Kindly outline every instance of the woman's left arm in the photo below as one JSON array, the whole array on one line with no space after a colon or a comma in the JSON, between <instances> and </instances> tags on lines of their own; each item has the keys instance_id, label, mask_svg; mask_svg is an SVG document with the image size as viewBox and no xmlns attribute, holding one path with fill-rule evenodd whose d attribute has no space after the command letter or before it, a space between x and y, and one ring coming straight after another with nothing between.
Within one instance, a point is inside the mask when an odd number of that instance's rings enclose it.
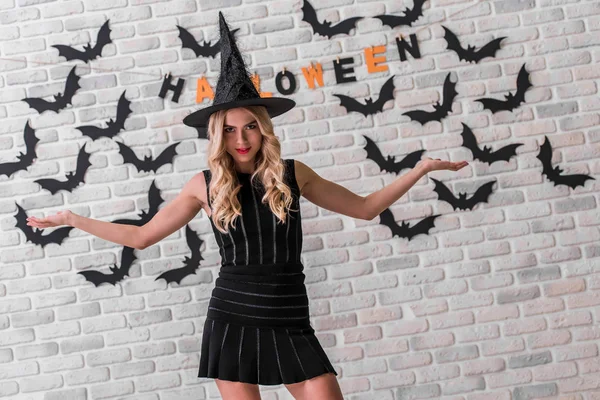
<instances>
[{"instance_id":1,"label":"woman's left arm","mask_svg":"<svg viewBox=\"0 0 600 400\"><path fill-rule=\"evenodd\" d=\"M309 167L295 159L295 166L297 173L297 181L302 184L301 193L306 199L319 206L328 210L352 217L367 220L373 219L403 196L419 179L431 171L444 169L457 170L467 165L467 161L455 162L437 160L428 158L421 161L407 173L399 177L395 181L379 190L364 197L356 194L342 186L321 177Z\"/></svg>"}]
</instances>

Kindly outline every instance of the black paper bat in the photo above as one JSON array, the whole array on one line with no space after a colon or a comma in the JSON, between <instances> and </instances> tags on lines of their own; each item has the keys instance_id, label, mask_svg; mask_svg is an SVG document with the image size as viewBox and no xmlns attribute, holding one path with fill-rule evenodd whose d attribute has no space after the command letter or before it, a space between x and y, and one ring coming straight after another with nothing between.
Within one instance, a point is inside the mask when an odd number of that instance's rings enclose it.
<instances>
[{"instance_id":1,"label":"black paper bat","mask_svg":"<svg viewBox=\"0 0 600 400\"><path fill-rule=\"evenodd\" d=\"M506 100L500 100L492 98L483 98L475 100L476 101L482 103L484 108L489 110L493 113L504 110L511 111L514 109L518 108L521 103L525 102L525 93L532 85L529 80L529 74L525 68L525 64L522 65L517 77L517 89L515 94L510 93L504 96Z\"/></svg>"},{"instance_id":2,"label":"black paper bat","mask_svg":"<svg viewBox=\"0 0 600 400\"><path fill-rule=\"evenodd\" d=\"M109 20L107 20L101 27L98 32L95 46L91 47L90 43L86 44L83 51L78 50L68 45L53 45L52 47L58 48L59 56L64 56L67 61L77 59L87 62L101 56L102 49L105 45L111 43L110 35L111 31L109 27Z\"/></svg>"},{"instance_id":3,"label":"black paper bat","mask_svg":"<svg viewBox=\"0 0 600 400\"><path fill-rule=\"evenodd\" d=\"M136 259L133 248L124 246L122 251L120 265L118 268L115 263L109 268L112 273L105 273L95 270L81 271L77 273L84 276L86 280L92 283L97 287L104 282L114 286L119 281L123 280L125 276L128 276L131 266Z\"/></svg>"},{"instance_id":4,"label":"black paper bat","mask_svg":"<svg viewBox=\"0 0 600 400\"><path fill-rule=\"evenodd\" d=\"M178 36L181 40L182 44L182 48L186 48L190 49L195 53L196 57L201 56L206 57L210 57L214 58L220 51L220 39L214 44L211 45L210 42L203 42L203 44L199 44L191 33L184 28L178 25L176 25L179 31L179 35ZM239 28L231 31L233 36L239 29Z\"/></svg>"},{"instance_id":5,"label":"black paper bat","mask_svg":"<svg viewBox=\"0 0 600 400\"><path fill-rule=\"evenodd\" d=\"M187 276L195 273L203 258L199 250L204 241L200 239L196 233L186 224L186 241L188 246L191 251L191 257L186 256L183 262L184 266L182 267L163 272L154 280L165 279L168 285L171 282L181 283L181 280Z\"/></svg>"},{"instance_id":6,"label":"black paper bat","mask_svg":"<svg viewBox=\"0 0 600 400\"><path fill-rule=\"evenodd\" d=\"M455 91L456 82L450 82L450 73L448 73L443 85L443 103L437 102L433 105L434 111L432 112L417 110L406 112L402 114L409 116L413 121L417 121L423 125L431 121L436 121L440 122L445 117L452 111L452 104L454 99L458 93Z\"/></svg>"},{"instance_id":7,"label":"black paper bat","mask_svg":"<svg viewBox=\"0 0 600 400\"><path fill-rule=\"evenodd\" d=\"M406 238L410 241L415 236L419 234L428 234L430 229L434 227L434 220L441 215L440 214L429 216L410 227L406 222L402 221L400 225L397 224L391 211L387 207L380 215L380 223L390 228L392 232L392 237L397 236L401 238Z\"/></svg>"},{"instance_id":8,"label":"black paper bat","mask_svg":"<svg viewBox=\"0 0 600 400\"><path fill-rule=\"evenodd\" d=\"M395 156L389 156L384 157L376 143L365 135L363 135L367 143L364 148L367 152L367 158L371 159L377 164L381 171L399 174L404 168L413 168L420 160L422 154L427 150L418 150L406 155L401 161L395 162Z\"/></svg>"},{"instance_id":9,"label":"black paper bat","mask_svg":"<svg viewBox=\"0 0 600 400\"><path fill-rule=\"evenodd\" d=\"M491 41L483 46L479 50L475 50L475 46L467 45L467 49L463 48L457 36L448 28L442 25L445 32L444 38L447 43L447 49L455 51L460 60L464 60L477 63L481 60L487 57L494 57L496 53L500 48L500 42L507 37L500 37Z\"/></svg>"},{"instance_id":10,"label":"black paper bat","mask_svg":"<svg viewBox=\"0 0 600 400\"><path fill-rule=\"evenodd\" d=\"M9 177L16 172L20 170L26 170L28 166L32 165L37 156L35 148L39 140L35 135L35 131L31 127L28 120L24 129L23 136L26 149L26 153L21 152L17 155L18 161L14 162L0 163L0 175L5 175Z\"/></svg>"},{"instance_id":11,"label":"black paper bat","mask_svg":"<svg viewBox=\"0 0 600 400\"><path fill-rule=\"evenodd\" d=\"M479 187L476 191L470 198L466 199L466 193L459 193L459 197L457 199L454 195L444 183L433 178L429 178L435 182L435 186L434 190L438 195L439 199L447 202L455 209L471 209L478 204L487 201L492 191L492 187L495 181L488 182Z\"/></svg>"},{"instance_id":12,"label":"black paper bat","mask_svg":"<svg viewBox=\"0 0 600 400\"><path fill-rule=\"evenodd\" d=\"M480 149L475 136L471 130L466 124L462 123L463 129L461 135L463 139L463 145L472 152L473 158L481 161L486 162L490 165L496 161L509 161L511 157L516 155L516 148L523 145L522 143L509 144L493 152L491 148L484 145L483 149Z\"/></svg>"},{"instance_id":13,"label":"black paper bat","mask_svg":"<svg viewBox=\"0 0 600 400\"><path fill-rule=\"evenodd\" d=\"M61 181L51 178L47 178L35 180L35 182L40 184L44 189L49 190L53 195L60 190L71 192L82 183L84 183L84 176L86 172L91 165L89 161L90 153L85 152L85 144L80 150L78 156L76 170L75 172L69 172L66 176L67 181Z\"/></svg>"},{"instance_id":14,"label":"black paper bat","mask_svg":"<svg viewBox=\"0 0 600 400\"><path fill-rule=\"evenodd\" d=\"M139 215L140 219L136 220L128 219L120 219L110 222L116 223L132 225L141 226L150 221L154 215L158 212L158 208L164 201L160 194L160 190L155 186L155 182L153 181L150 187L148 194L148 198L149 208L147 212L143 211Z\"/></svg>"},{"instance_id":15,"label":"black paper bat","mask_svg":"<svg viewBox=\"0 0 600 400\"><path fill-rule=\"evenodd\" d=\"M40 229L27 225L27 219L28 215L22 207L16 204L18 211L15 217L16 221L17 221L15 226L23 232L26 238L26 241L30 241L35 244L43 247L51 243L60 244L69 236L69 232L74 228L70 226L61 227L54 230L50 233L46 235L42 235L44 229Z\"/></svg>"},{"instance_id":16,"label":"black paper bat","mask_svg":"<svg viewBox=\"0 0 600 400\"><path fill-rule=\"evenodd\" d=\"M388 101L394 99L394 84L393 82L394 76L391 76L382 86L377 100L373 101L371 97L365 99L365 104L362 103L348 96L340 94L332 94L340 99L340 105L345 108L349 112L355 111L367 116L382 112L384 104Z\"/></svg>"},{"instance_id":17,"label":"black paper bat","mask_svg":"<svg viewBox=\"0 0 600 400\"><path fill-rule=\"evenodd\" d=\"M159 156L155 159L150 156L144 156L143 160L139 159L131 148L123 143L117 142L119 146L119 152L123 157L125 163L131 163L136 167L138 171L152 171L156 172L160 167L166 164L172 163L173 159L177 154L175 149L179 144L180 142L172 144L162 151Z\"/></svg>"},{"instance_id":18,"label":"black paper bat","mask_svg":"<svg viewBox=\"0 0 600 400\"><path fill-rule=\"evenodd\" d=\"M130 107L131 102L125 97L125 92L124 90L118 101L116 120L110 119L107 123L107 128L102 128L92 125L86 125L74 128L81 131L83 135L87 136L94 140L104 136L105 137L111 138L117 135L124 127L125 121L132 111Z\"/></svg>"},{"instance_id":19,"label":"black paper bat","mask_svg":"<svg viewBox=\"0 0 600 400\"><path fill-rule=\"evenodd\" d=\"M400 16L390 15L380 15L373 17L381 20L383 24L391 27L392 28L403 25L406 26L410 26L420 18L423 14L423 7L425 0L414 0L414 4L412 9L408 8L404 9L404 15Z\"/></svg>"},{"instance_id":20,"label":"black paper bat","mask_svg":"<svg viewBox=\"0 0 600 400\"><path fill-rule=\"evenodd\" d=\"M588 175L581 174L561 175L563 171L560 167L553 167L551 162L552 154L552 147L550 142L545 135L545 141L541 146L538 154L536 157L541 161L543 168L542 173L556 186L561 185L565 185L573 189L575 189L578 185L584 187L587 180L594 180L596 179Z\"/></svg>"},{"instance_id":21,"label":"black paper bat","mask_svg":"<svg viewBox=\"0 0 600 400\"><path fill-rule=\"evenodd\" d=\"M60 93L53 96L55 100L53 101L48 101L41 98L27 98L21 99L24 101L32 108L41 113L48 110L57 112L64 108L71 103L73 96L80 87L79 82L80 77L75 74L76 65L71 70L66 79L65 88L64 93Z\"/></svg>"},{"instance_id":22,"label":"black paper bat","mask_svg":"<svg viewBox=\"0 0 600 400\"><path fill-rule=\"evenodd\" d=\"M348 34L355 27L356 21L361 19L364 17L354 17L346 19L332 26L330 21L325 20L321 23L318 19L315 10L308 0L304 0L302 8L303 16L302 21L308 22L312 27L314 33L330 38L338 34Z\"/></svg>"}]
</instances>

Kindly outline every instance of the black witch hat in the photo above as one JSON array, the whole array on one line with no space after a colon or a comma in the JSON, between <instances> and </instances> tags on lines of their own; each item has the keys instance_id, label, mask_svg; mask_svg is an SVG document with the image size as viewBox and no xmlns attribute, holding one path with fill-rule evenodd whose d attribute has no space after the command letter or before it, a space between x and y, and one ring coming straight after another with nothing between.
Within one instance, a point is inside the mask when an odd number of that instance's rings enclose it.
<instances>
[{"instance_id":1,"label":"black witch hat","mask_svg":"<svg viewBox=\"0 0 600 400\"><path fill-rule=\"evenodd\" d=\"M270 116L274 117L288 111L295 106L295 102L290 99L278 97L261 98L252 81L247 70L246 66L222 13L219 11L220 43L221 67L213 102L211 106L198 110L190 114L183 119L184 124L198 128L207 128L210 115L219 110L256 105L265 106ZM203 131L206 138L206 129L199 129L199 133Z\"/></svg>"}]
</instances>

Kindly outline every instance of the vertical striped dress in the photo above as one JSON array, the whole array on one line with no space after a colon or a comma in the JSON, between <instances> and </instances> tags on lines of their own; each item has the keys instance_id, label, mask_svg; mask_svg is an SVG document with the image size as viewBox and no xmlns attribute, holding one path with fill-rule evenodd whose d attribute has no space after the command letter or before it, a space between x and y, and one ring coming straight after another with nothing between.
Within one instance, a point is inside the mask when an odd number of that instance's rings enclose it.
<instances>
[{"instance_id":1,"label":"vertical striped dress","mask_svg":"<svg viewBox=\"0 0 600 400\"><path fill-rule=\"evenodd\" d=\"M293 159L282 160L286 169L284 180L293 192L292 211L288 211L286 223L280 223L267 204L260 202L265 190L259 181L250 182L250 174L236 172L242 188L238 194L243 213L234 223L235 228L224 234L217 230L211 218L211 223L221 258L221 265L210 300L202 337L200 363L198 377L204 377L264 385L272 385L296 383L329 372L337 374L315 335L309 319L309 304L304 280L303 265L301 261L302 233L300 209L300 191L296 179ZM211 176L210 170L204 170L208 197L208 186Z\"/></svg>"}]
</instances>

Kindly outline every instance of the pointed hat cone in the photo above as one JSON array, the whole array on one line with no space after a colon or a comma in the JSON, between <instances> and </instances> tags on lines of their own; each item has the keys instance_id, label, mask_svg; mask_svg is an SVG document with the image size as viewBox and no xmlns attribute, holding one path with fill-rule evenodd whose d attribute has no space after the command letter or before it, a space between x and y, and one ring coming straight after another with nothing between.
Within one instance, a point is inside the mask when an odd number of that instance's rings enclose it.
<instances>
[{"instance_id":1,"label":"pointed hat cone","mask_svg":"<svg viewBox=\"0 0 600 400\"><path fill-rule=\"evenodd\" d=\"M219 76L212 105L194 112L185 117L183 121L186 125L198 128L206 128L211 114L219 110L255 105L265 106L270 116L274 117L288 111L295 106L295 102L290 99L278 97L261 98L251 79L241 54L236 44L235 39L224 18L223 14L219 11L220 43L221 63ZM206 130L199 130L204 133L202 137L206 137Z\"/></svg>"}]
</instances>

